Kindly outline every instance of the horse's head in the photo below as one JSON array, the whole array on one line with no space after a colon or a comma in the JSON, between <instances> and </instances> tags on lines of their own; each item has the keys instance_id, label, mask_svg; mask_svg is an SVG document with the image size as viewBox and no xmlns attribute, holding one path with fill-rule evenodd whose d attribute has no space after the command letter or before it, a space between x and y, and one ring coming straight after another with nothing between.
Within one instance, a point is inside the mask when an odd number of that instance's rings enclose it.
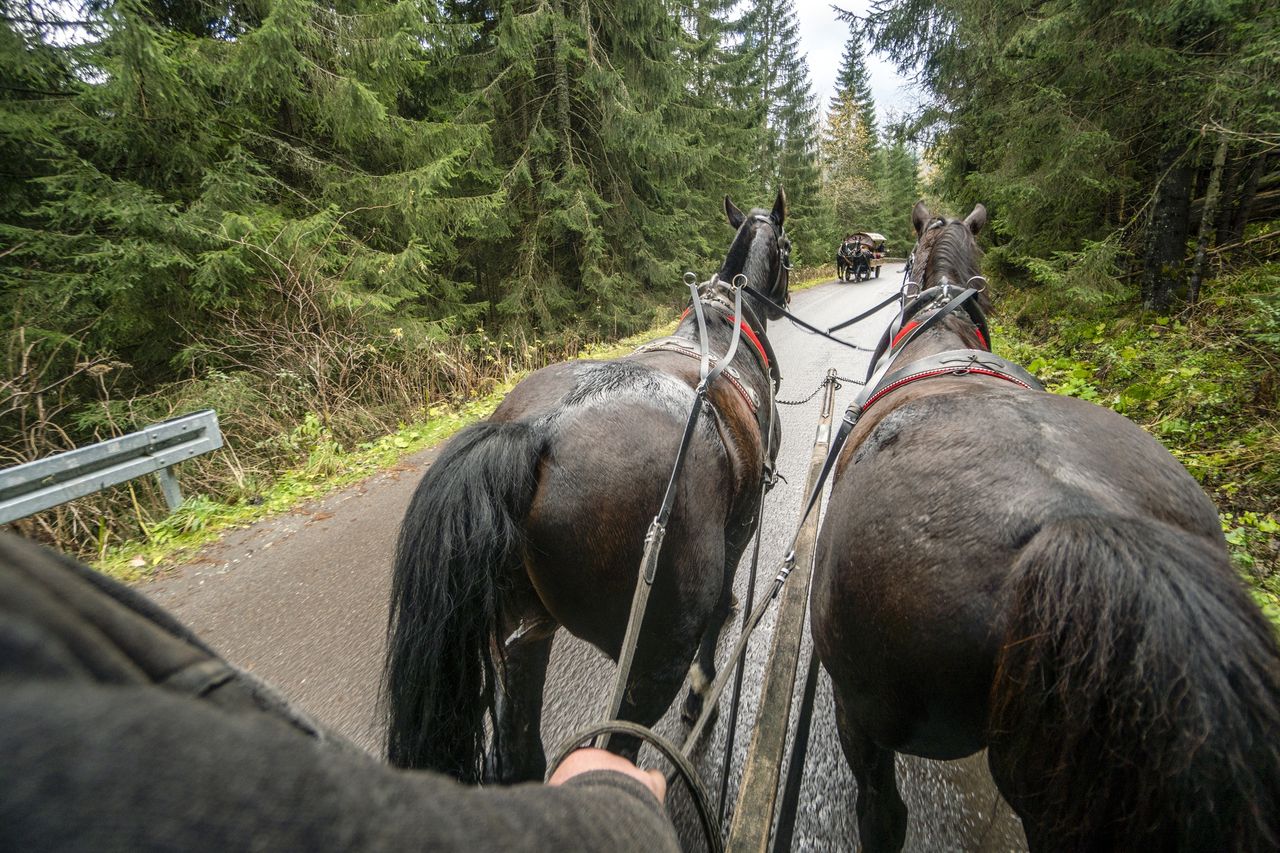
<instances>
[{"instance_id":1,"label":"horse's head","mask_svg":"<svg viewBox=\"0 0 1280 853\"><path fill-rule=\"evenodd\" d=\"M918 239L914 252L913 276L921 291L946 284L959 291L971 286L980 291L976 298L980 307L985 311L991 310L990 296L986 289L986 280L981 277L980 267L982 252L974 239L986 223L987 215L985 207L978 203L969 215L962 220L933 215L922 200L913 207L912 218Z\"/></svg>"},{"instance_id":2,"label":"horse's head","mask_svg":"<svg viewBox=\"0 0 1280 853\"><path fill-rule=\"evenodd\" d=\"M786 200L785 193L779 188L772 210L754 208L746 215L725 195L724 207L729 223L737 232L718 275L722 281L731 282L741 273L752 287L768 297L770 304L763 306L768 319L778 319L783 315L776 309L786 305L789 300L790 240L785 234Z\"/></svg>"},{"instance_id":3,"label":"horse's head","mask_svg":"<svg viewBox=\"0 0 1280 853\"><path fill-rule=\"evenodd\" d=\"M976 296L964 302L964 309L944 318L925 338L906 344L905 348L915 348L911 358L960 347L990 348L989 333L985 314L990 306L985 280L980 273L981 252L974 238L986 223L986 208L979 203L963 221L933 215L922 200L913 207L912 218L918 238L912 253L911 276L915 288L907 292L899 317L883 335L872 359L872 370L890 348L895 347L911 326L918 324L970 287L977 290Z\"/></svg>"}]
</instances>

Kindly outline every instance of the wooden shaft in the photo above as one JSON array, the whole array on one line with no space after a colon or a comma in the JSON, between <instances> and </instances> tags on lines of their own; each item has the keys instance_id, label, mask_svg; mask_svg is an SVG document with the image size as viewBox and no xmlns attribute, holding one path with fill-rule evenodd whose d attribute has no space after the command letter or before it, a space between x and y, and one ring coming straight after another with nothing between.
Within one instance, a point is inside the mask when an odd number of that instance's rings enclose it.
<instances>
[{"instance_id":1,"label":"wooden shaft","mask_svg":"<svg viewBox=\"0 0 1280 853\"><path fill-rule=\"evenodd\" d=\"M797 538L795 567L781 594L770 653L764 672L764 679L755 727L747 756L726 850L736 853L765 853L769 841L783 761L793 694L806 618L819 514L815 511L809 515ZM802 495L810 493L823 466L830 442L835 383L828 383L807 479Z\"/></svg>"}]
</instances>

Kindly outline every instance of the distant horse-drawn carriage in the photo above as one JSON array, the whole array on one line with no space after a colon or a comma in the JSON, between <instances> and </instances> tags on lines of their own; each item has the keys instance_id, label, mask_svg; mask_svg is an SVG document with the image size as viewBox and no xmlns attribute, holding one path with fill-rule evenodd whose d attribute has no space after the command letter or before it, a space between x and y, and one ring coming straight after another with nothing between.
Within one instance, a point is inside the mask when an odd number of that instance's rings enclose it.
<instances>
[{"instance_id":1,"label":"distant horse-drawn carriage","mask_svg":"<svg viewBox=\"0 0 1280 853\"><path fill-rule=\"evenodd\" d=\"M863 281L874 277L878 278L883 261L885 240L883 235L872 232L857 232L846 236L837 251L836 262L838 279L842 281Z\"/></svg>"}]
</instances>

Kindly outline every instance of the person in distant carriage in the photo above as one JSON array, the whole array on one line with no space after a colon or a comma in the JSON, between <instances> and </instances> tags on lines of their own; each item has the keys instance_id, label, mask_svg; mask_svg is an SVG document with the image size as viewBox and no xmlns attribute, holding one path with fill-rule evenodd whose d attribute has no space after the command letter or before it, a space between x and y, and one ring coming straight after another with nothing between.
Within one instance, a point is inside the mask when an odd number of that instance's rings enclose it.
<instances>
[{"instance_id":1,"label":"person in distant carriage","mask_svg":"<svg viewBox=\"0 0 1280 853\"><path fill-rule=\"evenodd\" d=\"M856 244L850 263L852 267L853 277L855 281L865 279L870 277L870 256L866 246L860 240Z\"/></svg>"}]
</instances>

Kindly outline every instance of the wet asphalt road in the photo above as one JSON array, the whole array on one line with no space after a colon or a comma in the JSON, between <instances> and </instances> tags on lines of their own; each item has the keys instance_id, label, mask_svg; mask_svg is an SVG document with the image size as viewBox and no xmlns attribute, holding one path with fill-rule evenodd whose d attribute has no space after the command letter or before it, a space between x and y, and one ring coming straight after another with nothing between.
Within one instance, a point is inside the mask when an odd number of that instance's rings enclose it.
<instances>
[{"instance_id":1,"label":"wet asphalt road","mask_svg":"<svg viewBox=\"0 0 1280 853\"><path fill-rule=\"evenodd\" d=\"M233 661L268 679L315 717L373 751L381 738L375 710L391 555L397 525L415 485L435 454L428 450L371 479L295 512L231 533L187 565L174 568L142 590L169 609ZM911 815L906 849L924 851L1024 851L1020 826L991 783L982 754L960 762L943 763L899 757L897 778ZM835 737L829 685L824 674L819 682L793 850L856 850L855 786ZM596 721L611 685L613 666L601 653L562 632L557 639L547 685L542 739L550 753L575 731ZM767 498L760 565L762 576L771 577L796 526L820 403L817 397L803 406L780 406L783 432L778 468L787 478ZM842 376L862 377L869 356L833 344L781 321L768 328L784 376L780 400L807 397L831 366ZM901 280L901 267L886 267L879 279L857 284L829 283L793 296L792 311L824 328L870 307L893 291ZM754 716L772 625L772 610L750 643L728 798L733 803ZM710 792L718 791L728 715L723 713L695 760ZM845 338L870 348L893 313L887 308L878 316L842 333ZM697 849L697 837L683 792L671 797L673 811L691 848ZM657 730L678 740L682 732L677 702ZM721 661L737 639L739 613L735 613L719 644ZM836 395L837 417L858 389L847 383ZM739 600L744 599L750 548L735 583ZM799 705L803 659L793 708Z\"/></svg>"}]
</instances>

